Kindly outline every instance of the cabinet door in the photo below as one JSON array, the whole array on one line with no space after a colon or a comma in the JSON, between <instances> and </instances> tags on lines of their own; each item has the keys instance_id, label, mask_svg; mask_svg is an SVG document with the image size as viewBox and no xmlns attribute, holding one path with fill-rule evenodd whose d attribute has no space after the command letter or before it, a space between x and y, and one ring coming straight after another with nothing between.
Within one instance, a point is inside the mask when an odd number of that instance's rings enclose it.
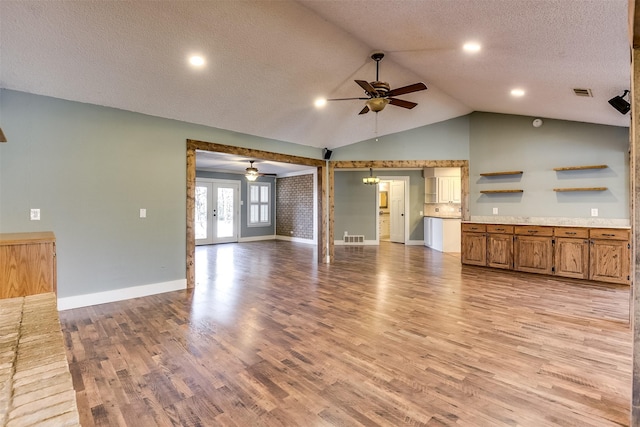
<instances>
[{"instance_id":1,"label":"cabinet door","mask_svg":"<svg viewBox=\"0 0 640 427\"><path fill-rule=\"evenodd\" d=\"M624 240L604 240L592 239L590 247L590 261L589 278L592 280L615 283L629 284L630 277L630 251L628 247L628 241Z\"/></svg>"},{"instance_id":2,"label":"cabinet door","mask_svg":"<svg viewBox=\"0 0 640 427\"><path fill-rule=\"evenodd\" d=\"M451 193L452 199L450 200L454 203L461 203L461 178L457 177L459 178L452 178L451 181Z\"/></svg>"},{"instance_id":3,"label":"cabinet door","mask_svg":"<svg viewBox=\"0 0 640 427\"><path fill-rule=\"evenodd\" d=\"M586 239L582 239L558 237L556 240L554 252L555 264L555 275L574 278L584 279L588 279L589 265L589 241Z\"/></svg>"},{"instance_id":4,"label":"cabinet door","mask_svg":"<svg viewBox=\"0 0 640 427\"><path fill-rule=\"evenodd\" d=\"M520 235L514 237L514 269L518 271L547 274L552 274L552 255L553 246L551 237L541 236L530 236Z\"/></svg>"},{"instance_id":5,"label":"cabinet door","mask_svg":"<svg viewBox=\"0 0 640 427\"><path fill-rule=\"evenodd\" d=\"M437 198L439 203L461 203L461 179L458 177L437 177L438 187L438 193Z\"/></svg>"},{"instance_id":6,"label":"cabinet door","mask_svg":"<svg viewBox=\"0 0 640 427\"><path fill-rule=\"evenodd\" d=\"M462 264L478 265L485 266L487 259L487 251L486 236L484 233L462 232L461 254Z\"/></svg>"},{"instance_id":7,"label":"cabinet door","mask_svg":"<svg viewBox=\"0 0 640 427\"><path fill-rule=\"evenodd\" d=\"M494 268L511 269L513 268L513 236L509 234L497 234L489 233L487 239L487 265Z\"/></svg>"},{"instance_id":8,"label":"cabinet door","mask_svg":"<svg viewBox=\"0 0 640 427\"><path fill-rule=\"evenodd\" d=\"M2 262L0 266L0 298L13 298L49 292L56 292L56 273L55 242L47 243L31 243L0 246L0 258Z\"/></svg>"},{"instance_id":9,"label":"cabinet door","mask_svg":"<svg viewBox=\"0 0 640 427\"><path fill-rule=\"evenodd\" d=\"M438 203L449 203L451 199L451 186L450 182L451 178L447 177L441 177L437 179L438 183Z\"/></svg>"}]
</instances>

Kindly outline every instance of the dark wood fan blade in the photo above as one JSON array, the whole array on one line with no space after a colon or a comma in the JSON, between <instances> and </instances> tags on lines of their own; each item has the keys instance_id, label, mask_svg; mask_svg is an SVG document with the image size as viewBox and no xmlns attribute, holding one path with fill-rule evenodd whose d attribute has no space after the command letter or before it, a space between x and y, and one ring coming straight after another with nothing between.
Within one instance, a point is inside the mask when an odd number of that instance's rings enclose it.
<instances>
[{"instance_id":1,"label":"dark wood fan blade","mask_svg":"<svg viewBox=\"0 0 640 427\"><path fill-rule=\"evenodd\" d=\"M391 105L393 105L409 109L411 109L418 105L417 103L412 102L398 99L394 98L388 98Z\"/></svg>"},{"instance_id":2,"label":"dark wood fan blade","mask_svg":"<svg viewBox=\"0 0 640 427\"><path fill-rule=\"evenodd\" d=\"M399 88L394 89L388 92L386 96L394 96L411 93L427 89L427 87L424 83L420 82L421 83L417 83Z\"/></svg>"},{"instance_id":3,"label":"dark wood fan blade","mask_svg":"<svg viewBox=\"0 0 640 427\"><path fill-rule=\"evenodd\" d=\"M331 99L327 99L327 101L331 101L348 100L367 100L371 98L361 97L354 97L352 98L343 98Z\"/></svg>"},{"instance_id":4,"label":"dark wood fan blade","mask_svg":"<svg viewBox=\"0 0 640 427\"><path fill-rule=\"evenodd\" d=\"M359 112L359 115L365 114L369 112L369 108L370 107L366 106Z\"/></svg>"},{"instance_id":5,"label":"dark wood fan blade","mask_svg":"<svg viewBox=\"0 0 640 427\"><path fill-rule=\"evenodd\" d=\"M361 80L355 80L355 82L363 88L368 94L373 95L378 95L378 93L376 90L369 82Z\"/></svg>"}]
</instances>

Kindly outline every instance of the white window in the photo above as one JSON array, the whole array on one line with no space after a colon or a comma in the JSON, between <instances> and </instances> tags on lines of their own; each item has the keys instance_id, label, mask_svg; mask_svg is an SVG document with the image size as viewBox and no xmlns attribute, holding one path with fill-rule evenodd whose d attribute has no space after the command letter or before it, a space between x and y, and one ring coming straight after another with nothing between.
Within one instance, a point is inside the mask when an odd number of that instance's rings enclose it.
<instances>
[{"instance_id":1,"label":"white window","mask_svg":"<svg viewBox=\"0 0 640 427\"><path fill-rule=\"evenodd\" d=\"M248 195L249 200L248 207L248 226L252 227L261 226L271 226L271 221L270 215L271 207L271 202L270 191L271 187L270 183L250 183L248 185Z\"/></svg>"}]
</instances>

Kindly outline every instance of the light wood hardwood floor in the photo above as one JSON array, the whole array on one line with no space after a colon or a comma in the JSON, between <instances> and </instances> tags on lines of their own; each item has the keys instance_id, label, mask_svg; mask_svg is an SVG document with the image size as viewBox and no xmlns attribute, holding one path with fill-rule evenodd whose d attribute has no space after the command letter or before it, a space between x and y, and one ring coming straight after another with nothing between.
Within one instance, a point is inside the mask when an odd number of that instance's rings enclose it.
<instances>
[{"instance_id":1,"label":"light wood hardwood floor","mask_svg":"<svg viewBox=\"0 0 640 427\"><path fill-rule=\"evenodd\" d=\"M632 338L629 323L629 290L624 287L462 266L458 256L443 254L423 247L384 243L377 247L336 247L336 263L316 266L313 246L277 241L197 247L196 255L197 285L194 291L182 291L61 312L60 316L83 426L403 426L617 426L629 424Z\"/></svg>"}]
</instances>

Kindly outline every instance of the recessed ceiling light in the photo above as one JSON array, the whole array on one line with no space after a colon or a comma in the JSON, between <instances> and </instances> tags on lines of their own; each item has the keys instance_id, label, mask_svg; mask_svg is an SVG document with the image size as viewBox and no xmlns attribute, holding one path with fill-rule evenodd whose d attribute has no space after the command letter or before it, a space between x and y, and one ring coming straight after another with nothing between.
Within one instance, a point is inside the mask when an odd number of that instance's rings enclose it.
<instances>
[{"instance_id":1,"label":"recessed ceiling light","mask_svg":"<svg viewBox=\"0 0 640 427\"><path fill-rule=\"evenodd\" d=\"M205 60L202 56L194 55L189 58L189 62L192 66L197 67L201 67L205 65Z\"/></svg>"},{"instance_id":2,"label":"recessed ceiling light","mask_svg":"<svg viewBox=\"0 0 640 427\"><path fill-rule=\"evenodd\" d=\"M327 100L323 98L319 98L315 100L314 105L318 108L324 107L326 105L327 101Z\"/></svg>"},{"instance_id":3,"label":"recessed ceiling light","mask_svg":"<svg viewBox=\"0 0 640 427\"><path fill-rule=\"evenodd\" d=\"M522 89L512 89L510 93L511 93L512 96L517 97L521 97L525 95L525 91Z\"/></svg>"},{"instance_id":4,"label":"recessed ceiling light","mask_svg":"<svg viewBox=\"0 0 640 427\"><path fill-rule=\"evenodd\" d=\"M481 46L479 43L475 42L468 42L463 45L463 49L468 52L477 52L481 50Z\"/></svg>"}]
</instances>

